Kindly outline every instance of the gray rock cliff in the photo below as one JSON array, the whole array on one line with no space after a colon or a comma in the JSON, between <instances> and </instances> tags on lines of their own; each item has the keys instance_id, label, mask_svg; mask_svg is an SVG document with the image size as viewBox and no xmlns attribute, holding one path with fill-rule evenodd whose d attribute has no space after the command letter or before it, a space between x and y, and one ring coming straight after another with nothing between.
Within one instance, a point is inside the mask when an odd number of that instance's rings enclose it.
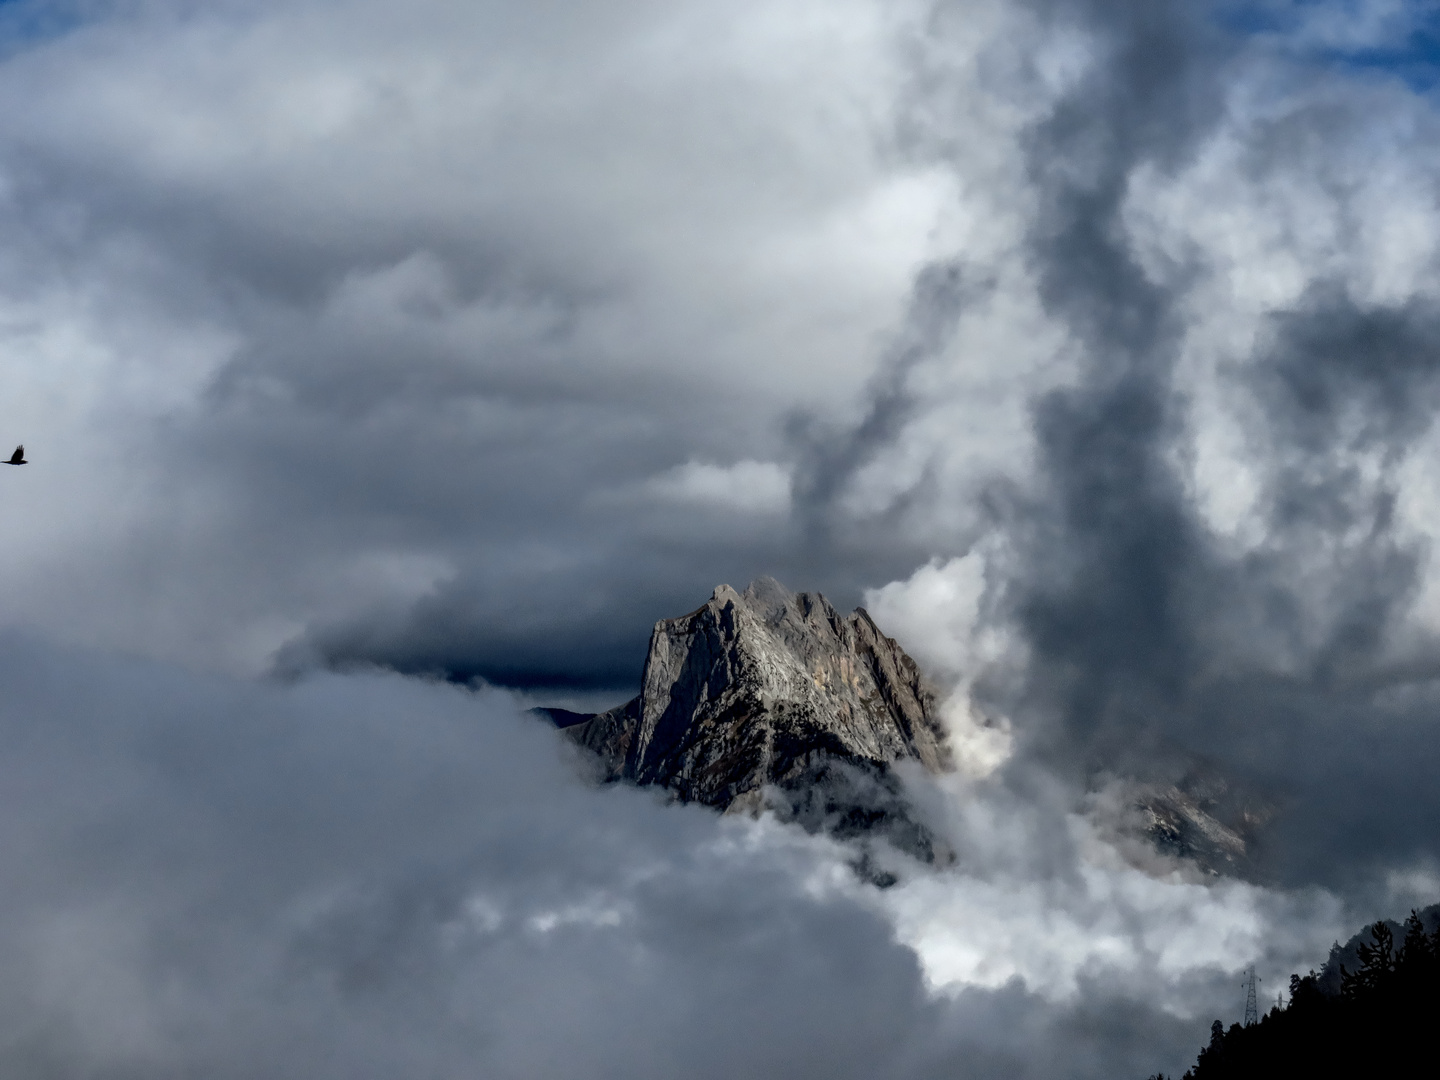
<instances>
[{"instance_id":1,"label":"gray rock cliff","mask_svg":"<svg viewBox=\"0 0 1440 1080\"><path fill-rule=\"evenodd\" d=\"M938 856L932 836L912 819L892 766L907 760L932 773L948 769L952 761L933 693L910 656L878 629L863 608L842 616L821 594L791 593L772 579L762 577L742 592L721 584L704 606L683 617L658 621L652 634L640 694L624 705L563 728L568 736L598 754L607 779L662 786L683 802L698 802L732 812L770 809L809 828L845 835L879 834L922 858Z\"/></svg>"},{"instance_id":2,"label":"gray rock cliff","mask_svg":"<svg viewBox=\"0 0 1440 1080\"><path fill-rule=\"evenodd\" d=\"M1196 762L1175 782L1129 778L1113 779L1091 797L1092 820L1119 842L1120 849L1143 869L1150 869L1151 852L1186 864L1205 877L1226 876L1265 880L1255 853L1256 843L1279 808L1274 802L1236 784L1208 763Z\"/></svg>"}]
</instances>

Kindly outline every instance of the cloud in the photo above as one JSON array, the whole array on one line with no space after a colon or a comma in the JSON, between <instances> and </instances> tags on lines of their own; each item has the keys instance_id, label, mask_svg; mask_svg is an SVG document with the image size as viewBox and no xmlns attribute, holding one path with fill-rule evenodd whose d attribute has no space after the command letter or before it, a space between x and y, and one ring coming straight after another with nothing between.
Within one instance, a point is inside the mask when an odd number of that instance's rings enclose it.
<instances>
[{"instance_id":1,"label":"cloud","mask_svg":"<svg viewBox=\"0 0 1440 1080\"><path fill-rule=\"evenodd\" d=\"M16 104L0 136L6 178L8 357L28 371L41 345L49 377L15 384L10 420L55 467L68 460L88 527L76 529L71 502L42 487L23 506L27 563L12 592L15 617L65 637L235 670L265 670L277 648L365 635L377 609L416 626L416 641L390 646L382 662L442 669L455 658L419 644L428 620L443 618L477 647L479 668L519 680L550 679L557 664L484 657L516 609L530 609L551 634L578 593L616 614L589 626L609 680L629 679L653 618L761 565L795 581L804 559L788 535L736 534L674 512L643 515L595 496L698 463L767 462L788 471L782 418L796 406L842 407L868 375L871 341L891 323L950 190L941 171L886 159L881 143L902 74L891 46L919 11L858 3L569 9L556 30L497 5L428 4L399 20L381 5L318 3L185 14L162 5L135 15L109 10L6 60L0 91ZM366 579L375 561L444 568L444 572ZM778 481L770 475L747 493L780 509ZM531 650L497 639L500 654Z\"/></svg>"},{"instance_id":2,"label":"cloud","mask_svg":"<svg viewBox=\"0 0 1440 1080\"><path fill-rule=\"evenodd\" d=\"M643 491L659 501L677 504L706 506L743 513L780 513L788 510L790 501L790 479L786 470L776 463L742 460L729 467L691 461L645 481Z\"/></svg>"},{"instance_id":3,"label":"cloud","mask_svg":"<svg viewBox=\"0 0 1440 1080\"><path fill-rule=\"evenodd\" d=\"M959 770L978 778L987 777L1007 761L1015 748L1011 725L1008 716L985 712L979 705L974 685L1002 677L1004 669L1011 678L1023 663L1024 647L993 618L986 618L981 609L994 606L995 596L987 597L985 562L978 551L940 563L937 559L918 569L908 578L865 593L865 606L887 632L893 634L933 681L938 682L944 695L941 707Z\"/></svg>"},{"instance_id":4,"label":"cloud","mask_svg":"<svg viewBox=\"0 0 1440 1080\"><path fill-rule=\"evenodd\" d=\"M1247 89L1227 99L1204 88L1216 68L1193 69L1203 50L1166 72L1156 68L1153 34L1191 33L1159 16L1139 27L1118 17L1119 48L1144 49L1145 59L1098 68L1084 93L1038 133L1034 151L1046 199L1032 238L1048 310L1066 325L1087 373L1036 399L1039 483L1012 510L1010 586L1032 665L1022 694L996 703L1032 738L1054 717L1052 761L1094 770L1101 761L1160 774L1206 757L1289 805L1267 856L1289 881L1351 881L1385 862L1431 859L1430 842L1407 827L1416 755L1433 766L1433 732L1424 714L1390 704L1428 684L1427 664L1403 646L1425 563L1426 539L1395 516L1402 464L1412 462L1428 431L1434 278L1424 227L1403 247L1383 240L1398 205L1382 206L1375 188L1392 185L1401 193L1425 166L1380 139L1381 167L1360 178L1354 164L1372 136L1357 96L1340 105L1338 87L1309 84L1258 109ZM1205 204L1189 184L1219 180L1209 157L1238 147L1254 166L1232 170ZM1391 86L1372 91L1422 127L1433 121L1406 92ZM1106 148L1103 171L1071 171L1078 141ZM1302 200L1280 234L1266 212L1294 194ZM1262 61L1241 49L1230 59L1243 87ZM1141 209L1161 187L1169 193L1166 220ZM1132 109L1159 109L1174 122L1152 130ZM1110 94L1138 104L1110 106Z\"/></svg>"},{"instance_id":5,"label":"cloud","mask_svg":"<svg viewBox=\"0 0 1440 1080\"><path fill-rule=\"evenodd\" d=\"M289 689L267 689L105 661L10 638L5 666L7 889L13 900L0 931L7 962L6 1071L13 1075L166 1074L351 1076L481 1069L489 1075L669 1075L682 1064L697 1076L779 1068L799 1054L833 1075L883 1062L908 1024L927 1018L913 960L891 943L884 924L844 897L823 854L772 829L723 825L707 813L662 806L636 790L590 790L553 735L502 698L385 677L322 677Z\"/></svg>"},{"instance_id":6,"label":"cloud","mask_svg":"<svg viewBox=\"0 0 1440 1080\"><path fill-rule=\"evenodd\" d=\"M1326 947L1336 928L1336 901L1287 897L1237 883L1215 887L1152 879L1116 859L1061 811L993 785L952 790L944 827L961 849L962 863L940 873L901 860L902 884L882 893L852 874L846 849L793 828L667 804L639 788L593 788L565 743L503 695L383 674L319 675L285 686L236 681L69 650L10 633L0 656L4 836L0 1061L8 1075L364 1076L467 1073L517 1077L790 1074L838 1077L1093 1076L1183 1062L1232 993L1231 969L1263 952L1274 965Z\"/></svg>"}]
</instances>

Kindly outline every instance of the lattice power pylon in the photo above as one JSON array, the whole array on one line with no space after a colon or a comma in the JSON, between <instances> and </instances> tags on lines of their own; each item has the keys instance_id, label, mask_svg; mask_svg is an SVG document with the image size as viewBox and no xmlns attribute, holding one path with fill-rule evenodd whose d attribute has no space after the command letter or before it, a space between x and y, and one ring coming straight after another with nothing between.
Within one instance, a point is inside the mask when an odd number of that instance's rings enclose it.
<instances>
[{"instance_id":1,"label":"lattice power pylon","mask_svg":"<svg viewBox=\"0 0 1440 1080\"><path fill-rule=\"evenodd\" d=\"M1258 981L1253 965L1244 984L1247 990L1243 1025L1248 1027L1258 1023L1258 1013L1256 987Z\"/></svg>"}]
</instances>

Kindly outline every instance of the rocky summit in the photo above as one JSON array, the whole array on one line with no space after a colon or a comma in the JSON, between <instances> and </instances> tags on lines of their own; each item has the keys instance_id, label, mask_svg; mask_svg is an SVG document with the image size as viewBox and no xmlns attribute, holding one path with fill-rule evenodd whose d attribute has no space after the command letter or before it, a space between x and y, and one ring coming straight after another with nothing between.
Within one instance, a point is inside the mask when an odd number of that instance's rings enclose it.
<instances>
[{"instance_id":1,"label":"rocky summit","mask_svg":"<svg viewBox=\"0 0 1440 1080\"><path fill-rule=\"evenodd\" d=\"M936 711L936 697L913 660L860 609L843 616L819 593L792 593L771 578L760 578L742 592L721 584L705 605L685 616L658 621L652 633L640 694L620 707L589 717L551 716L573 740L597 754L608 779L665 787L680 801L703 803L732 813L771 809L786 819L843 836L880 836L926 860L940 856L930 832L914 820L893 767L907 760L932 773L950 768L950 751Z\"/></svg>"},{"instance_id":2,"label":"rocky summit","mask_svg":"<svg viewBox=\"0 0 1440 1080\"><path fill-rule=\"evenodd\" d=\"M879 629L863 607L843 616L819 593L792 593L771 578L760 578L742 592L721 584L704 606L684 616L658 621L652 633L639 696L599 714L540 709L566 736L594 753L602 779L664 788L677 801L702 803L728 813L772 812L781 819L856 842L863 855L856 867L879 884L890 880L877 840L927 862L949 862L954 856L924 822L902 779L905 764L935 774L952 768L951 750L938 717L936 696L909 655ZM1254 876L1249 844L1274 808L1230 784L1215 770L1194 762L1178 783L1115 779L1091 797L1090 815L1142 869L1169 873L1168 862L1156 869L1155 853L1190 864L1205 875Z\"/></svg>"}]
</instances>

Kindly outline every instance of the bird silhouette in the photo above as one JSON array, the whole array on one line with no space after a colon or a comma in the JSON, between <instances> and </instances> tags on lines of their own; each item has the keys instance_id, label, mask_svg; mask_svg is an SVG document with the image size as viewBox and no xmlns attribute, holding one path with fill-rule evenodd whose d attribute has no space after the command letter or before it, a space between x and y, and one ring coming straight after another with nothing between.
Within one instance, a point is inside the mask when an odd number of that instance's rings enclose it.
<instances>
[{"instance_id":1,"label":"bird silhouette","mask_svg":"<svg viewBox=\"0 0 1440 1080\"><path fill-rule=\"evenodd\" d=\"M28 463L24 456L24 447L22 443L21 445L17 446L11 457L2 463L10 465L24 465Z\"/></svg>"}]
</instances>

